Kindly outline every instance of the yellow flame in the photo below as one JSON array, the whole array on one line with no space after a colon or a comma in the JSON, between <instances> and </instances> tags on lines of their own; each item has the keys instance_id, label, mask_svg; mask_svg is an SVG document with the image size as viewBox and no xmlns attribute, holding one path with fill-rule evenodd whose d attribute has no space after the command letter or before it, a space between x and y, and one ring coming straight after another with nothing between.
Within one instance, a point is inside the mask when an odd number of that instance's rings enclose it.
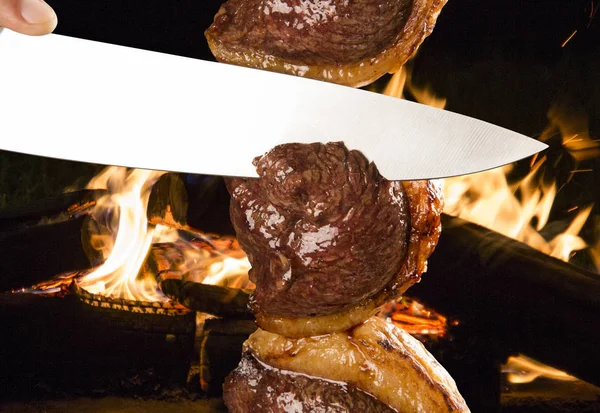
<instances>
[{"instance_id":1,"label":"yellow flame","mask_svg":"<svg viewBox=\"0 0 600 413\"><path fill-rule=\"evenodd\" d=\"M519 182L510 185L506 176L514 169L511 165L475 174L444 179L445 212L479 224L509 237L525 243L547 254L566 261L572 256L573 252L581 250L588 246L578 235L591 211L591 206L581 209L565 232L548 241L540 233L546 226L557 192L556 183L545 184L538 179L540 168L548 159L535 157L530 172ZM579 161L592 158L600 154L599 143L589 138L587 119L580 117L566 119L558 107L553 107L549 112L550 125L541 136L541 140L549 140L558 130L563 138L563 145L575 160ZM412 84L410 75L404 69L393 76L383 93L402 98L405 90L409 90L418 102L443 109L447 100L436 96L430 89L417 87Z\"/></svg>"},{"instance_id":2,"label":"yellow flame","mask_svg":"<svg viewBox=\"0 0 600 413\"><path fill-rule=\"evenodd\" d=\"M530 171L521 181L510 185L506 176L514 169L511 165L475 174L445 179L444 185L445 205L444 212L479 224L509 237L523 242L540 251L567 262L575 252L588 247L583 239L578 236L590 214L592 206L581 208L565 231L550 240L546 240L540 233L547 225L553 203L557 194L556 183L544 184L539 177L540 168L548 159L544 157L534 156ZM542 134L540 140L547 141L560 132L563 146L575 161L576 165L571 174L584 171L578 169L579 162L600 156L600 144L589 136L587 119L570 113L566 116L567 111L557 106L553 106L548 113L549 124ZM509 381L515 383L529 382L539 377L546 377L561 380L576 380L565 373L520 355L516 357L510 357L505 369L511 372L508 377ZM405 90L409 90L412 95L418 102L443 109L447 100L435 96L430 90L417 88L411 83L409 75L403 71L394 75L383 93L403 99ZM589 251L600 272L600 238ZM600 220L597 231L600 235Z\"/></svg>"},{"instance_id":3,"label":"yellow flame","mask_svg":"<svg viewBox=\"0 0 600 413\"><path fill-rule=\"evenodd\" d=\"M502 371L507 374L507 378L509 382L517 384L528 383L540 377L563 381L574 381L578 380L577 378L557 369L550 367L523 355L513 356L508 358L507 363L503 366Z\"/></svg>"},{"instance_id":4,"label":"yellow flame","mask_svg":"<svg viewBox=\"0 0 600 413\"><path fill-rule=\"evenodd\" d=\"M242 259L230 257L226 257L210 265L208 275L204 278L203 283L213 285L225 285L234 288L236 283L230 280L240 280L240 278L246 278L251 266L247 258Z\"/></svg>"},{"instance_id":5,"label":"yellow flame","mask_svg":"<svg viewBox=\"0 0 600 413\"><path fill-rule=\"evenodd\" d=\"M206 234L197 234L197 237L203 240L199 247L195 242L185 242L183 247L182 259L168 261L169 270L176 271L186 274L186 280L205 284L222 286L231 288L254 289L254 284L248 279L248 272L251 266L246 254L241 248L234 237L223 237Z\"/></svg>"},{"instance_id":6,"label":"yellow flame","mask_svg":"<svg viewBox=\"0 0 600 413\"><path fill-rule=\"evenodd\" d=\"M548 114L549 124L542 133L539 140L546 142L559 133L562 139L562 144L575 161L579 162L600 156L600 142L591 138L589 134L589 122L588 118L580 113L574 113L563 105L557 103L549 109Z\"/></svg>"},{"instance_id":7,"label":"yellow flame","mask_svg":"<svg viewBox=\"0 0 600 413\"><path fill-rule=\"evenodd\" d=\"M152 245L170 243L174 245L180 240L180 234L178 230L160 225L150 225L147 220L147 208L152 186L165 172L114 167L109 167L89 182L87 189L104 189L108 191L107 195L98 200L92 216L107 229L106 233L92 234L90 238L91 246L102 254L105 260L101 266L78 280L78 285L90 293L142 301L168 301L169 299L159 291L155 275L142 269ZM193 233L193 238L205 240L201 247L183 240L178 243L175 251L181 250L181 255L175 260L167 260L166 266L171 270L186 274L185 279L195 282L241 288L252 288L253 284L248 279L249 261L235 239Z\"/></svg>"},{"instance_id":8,"label":"yellow flame","mask_svg":"<svg viewBox=\"0 0 600 413\"><path fill-rule=\"evenodd\" d=\"M405 97L405 91L407 91L420 103L441 109L445 108L447 102L446 98L436 96L431 88L427 87L421 88L412 84L410 71L404 66L392 76L382 93L389 96L392 96L404 99Z\"/></svg>"},{"instance_id":9,"label":"yellow flame","mask_svg":"<svg viewBox=\"0 0 600 413\"><path fill-rule=\"evenodd\" d=\"M93 213L96 216L112 216L108 225L114 237L96 238L97 247L102 251L106 260L101 266L78 281L80 287L94 294L146 301L167 301L166 297L157 290L155 280L151 278L138 279L138 274L154 239L165 237L166 229L149 228L146 213L151 187L164 172L145 170L130 170L120 167L109 167L88 184L88 189L105 189L110 192L99 200Z\"/></svg>"}]
</instances>

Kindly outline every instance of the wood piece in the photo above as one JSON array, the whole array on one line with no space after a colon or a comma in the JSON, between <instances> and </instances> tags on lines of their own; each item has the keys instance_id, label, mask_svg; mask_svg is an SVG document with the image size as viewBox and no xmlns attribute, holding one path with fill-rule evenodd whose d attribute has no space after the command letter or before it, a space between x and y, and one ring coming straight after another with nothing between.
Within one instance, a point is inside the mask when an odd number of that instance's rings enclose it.
<instances>
[{"instance_id":1,"label":"wood piece","mask_svg":"<svg viewBox=\"0 0 600 413\"><path fill-rule=\"evenodd\" d=\"M233 320L218 318L210 318L205 320L201 340L200 354L201 380L201 386L203 391L212 396L219 395L222 393L222 386L227 375L237 366L241 359L242 349L243 342L258 328L253 320Z\"/></svg>"},{"instance_id":2,"label":"wood piece","mask_svg":"<svg viewBox=\"0 0 600 413\"><path fill-rule=\"evenodd\" d=\"M107 190L84 190L58 195L54 197L0 211L0 248L2 258L0 262L0 291L7 291L29 286L49 279L63 272L83 270L101 264L104 259L100 252L90 247L90 239L93 234L108 234L108 230L94 220L91 216L86 214L99 198L107 194ZM215 211L222 211L217 213L217 221L222 222L225 218L226 225L216 224L206 225L208 229L223 229L227 232L232 233L227 215L227 208L207 208L215 202L222 207L227 205L229 197L221 177L200 177L178 174L165 174L153 188L149 201L148 214L151 223L182 227L189 220L198 225L204 225L213 221ZM195 211L189 218L186 199L189 190L192 194L192 204L201 212Z\"/></svg>"},{"instance_id":3,"label":"wood piece","mask_svg":"<svg viewBox=\"0 0 600 413\"><path fill-rule=\"evenodd\" d=\"M101 264L103 258L99 251L89 247L89 243L91 234L102 230L87 213L93 208L97 200L108 193L106 190L81 190L6 209L0 211L0 249L2 257L0 261L0 291L7 291L29 286L50 279L59 274L70 271L77 271ZM164 224L174 224L180 221L185 222L187 205L185 201L185 187L180 177L175 174L166 174L153 188L148 210L153 219Z\"/></svg>"},{"instance_id":4,"label":"wood piece","mask_svg":"<svg viewBox=\"0 0 600 413\"><path fill-rule=\"evenodd\" d=\"M217 176L196 176L190 175L186 181L189 198L188 225L208 233L215 233L223 235L236 235L230 220L229 213L230 195L225 185L223 177Z\"/></svg>"},{"instance_id":5,"label":"wood piece","mask_svg":"<svg viewBox=\"0 0 600 413\"><path fill-rule=\"evenodd\" d=\"M188 198L186 188L181 176L174 173L170 173L162 175L152 188L148 203L147 214L149 223L154 225L159 224L175 227L187 225Z\"/></svg>"},{"instance_id":6,"label":"wood piece","mask_svg":"<svg viewBox=\"0 0 600 413\"><path fill-rule=\"evenodd\" d=\"M410 289L408 294L418 298L447 317L455 318L468 325L478 334L494 337L509 352L520 352L596 385L600 384L600 359L597 355L597 345L600 341L600 276L548 256L523 244L480 226L448 215L442 215L442 235L436 250L430 258L428 269L421 282Z\"/></svg>"},{"instance_id":7,"label":"wood piece","mask_svg":"<svg viewBox=\"0 0 600 413\"><path fill-rule=\"evenodd\" d=\"M230 197L224 183L223 177L215 176L170 173L162 176L152 189L147 215L150 224L155 225L159 224L177 228L188 229L206 233L215 233L223 235L236 235L229 218L229 205Z\"/></svg>"},{"instance_id":8,"label":"wood piece","mask_svg":"<svg viewBox=\"0 0 600 413\"><path fill-rule=\"evenodd\" d=\"M162 278L159 284L161 290L169 297L175 300L191 310L223 317L242 319L254 319L253 315L248 306L249 297L249 293L241 289L183 281L176 278ZM163 277L167 276L163 273Z\"/></svg>"},{"instance_id":9,"label":"wood piece","mask_svg":"<svg viewBox=\"0 0 600 413\"><path fill-rule=\"evenodd\" d=\"M42 223L59 222L84 213L88 209L94 206L97 200L102 196L108 192L104 190L80 190L61 194L56 196L40 200L24 205L13 206L0 210L0 232L9 232L18 228L38 225Z\"/></svg>"},{"instance_id":10,"label":"wood piece","mask_svg":"<svg viewBox=\"0 0 600 413\"><path fill-rule=\"evenodd\" d=\"M495 413L499 411L502 391L501 378L501 364L508 358L509 350L504 348L502 342L495 337L489 335L479 329L467 324L461 324L450 327L448 336L440 339L428 340L424 344L430 352L444 367L456 383L458 389L472 412L478 412Z\"/></svg>"},{"instance_id":11,"label":"wood piece","mask_svg":"<svg viewBox=\"0 0 600 413\"><path fill-rule=\"evenodd\" d=\"M236 269L232 268L220 275L228 275L219 281L219 285L204 284L204 280L208 277L213 277L220 272L226 258L237 259L243 259L245 255L234 238L207 235L188 242L182 241L154 244L151 249L145 263L145 271L155 275L160 289L168 296L174 300L195 311L225 317L249 319L254 318L248 306L251 284L248 280L246 267L242 266Z\"/></svg>"},{"instance_id":12,"label":"wood piece","mask_svg":"<svg viewBox=\"0 0 600 413\"><path fill-rule=\"evenodd\" d=\"M94 307L83 303L75 295L68 295L64 298L25 294L0 293L0 323L5 331L0 342L0 359L3 365L0 386L6 397L30 399L37 396L118 394L154 394L171 386L185 387L188 372L194 353L195 313L182 316L164 316L153 314L145 314Z\"/></svg>"},{"instance_id":13,"label":"wood piece","mask_svg":"<svg viewBox=\"0 0 600 413\"><path fill-rule=\"evenodd\" d=\"M82 270L90 267L90 263L83 249L81 239L81 229L85 220L85 216L53 224L26 227L0 233L0 249L1 253L0 266L0 292L31 286L40 282L48 280L64 272Z\"/></svg>"}]
</instances>

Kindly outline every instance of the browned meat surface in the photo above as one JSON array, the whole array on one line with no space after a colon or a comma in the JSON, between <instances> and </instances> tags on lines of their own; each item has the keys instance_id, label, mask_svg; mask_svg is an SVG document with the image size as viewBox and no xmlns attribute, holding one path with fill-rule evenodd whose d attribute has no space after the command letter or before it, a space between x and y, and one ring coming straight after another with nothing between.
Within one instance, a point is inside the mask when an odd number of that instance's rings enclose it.
<instances>
[{"instance_id":1,"label":"browned meat surface","mask_svg":"<svg viewBox=\"0 0 600 413\"><path fill-rule=\"evenodd\" d=\"M363 397L368 394L385 406L399 413L468 413L469 409L449 374L435 359L420 342L403 330L377 317L373 317L350 330L321 336L293 339L259 329L244 343L244 359L235 371L228 376L224 389L224 399L232 413L245 412L326 412L339 410L319 410L320 398L324 398L326 403L334 400L345 406L357 406L370 400ZM282 410L268 410L275 404L274 400L289 398L294 400L296 409ZM379 412L380 405L370 404L370 406L338 411L365 412ZM325 383L348 383L347 392L341 392ZM264 410L251 410L260 402Z\"/></svg>"},{"instance_id":2,"label":"browned meat surface","mask_svg":"<svg viewBox=\"0 0 600 413\"><path fill-rule=\"evenodd\" d=\"M433 29L438 15L446 0L230 0L222 5L206 35L210 48L219 61L324 80L354 86L361 86L371 82L386 73L395 71L416 52L419 45Z\"/></svg>"},{"instance_id":3,"label":"browned meat surface","mask_svg":"<svg viewBox=\"0 0 600 413\"><path fill-rule=\"evenodd\" d=\"M277 147L255 161L260 179L234 179L229 185L232 196L232 219L241 246L247 254L252 265L250 277L255 284L254 305L264 312L286 316L297 317L329 314L345 310L381 290L399 270L407 249L409 217L406 196L400 182L384 181L373 164L357 151L349 151L340 143L325 144L288 144Z\"/></svg>"},{"instance_id":4,"label":"browned meat surface","mask_svg":"<svg viewBox=\"0 0 600 413\"><path fill-rule=\"evenodd\" d=\"M259 362L250 352L245 352L239 365L229 376L224 386L224 401L230 413L280 413L299 412L356 413L360 412L381 413L395 413L393 409L350 384L334 382L291 372L279 370Z\"/></svg>"},{"instance_id":5,"label":"browned meat surface","mask_svg":"<svg viewBox=\"0 0 600 413\"><path fill-rule=\"evenodd\" d=\"M435 246L439 236L442 205L441 192L434 184L424 181L406 182L388 181L381 177L375 166L357 151L348 151L342 143L324 144L289 144L278 146L263 156L254 159L260 179L233 178L227 182L232 197L231 217L241 246L247 254L252 265L249 278L257 285L252 300L252 306L260 326L265 329L296 337L343 330L361 322L373 314L379 306L400 294L417 281L426 267L426 260Z\"/></svg>"},{"instance_id":6,"label":"browned meat surface","mask_svg":"<svg viewBox=\"0 0 600 413\"><path fill-rule=\"evenodd\" d=\"M354 0L323 0L317 1L295 0L231 0L224 4L225 13L218 16L213 26L215 30L222 29L219 40L243 51L247 47L260 50L269 55L276 55L284 59L297 59L305 64L334 63L355 63L375 55L382 49L391 44L399 31L403 29L412 7L412 0Z\"/></svg>"}]
</instances>

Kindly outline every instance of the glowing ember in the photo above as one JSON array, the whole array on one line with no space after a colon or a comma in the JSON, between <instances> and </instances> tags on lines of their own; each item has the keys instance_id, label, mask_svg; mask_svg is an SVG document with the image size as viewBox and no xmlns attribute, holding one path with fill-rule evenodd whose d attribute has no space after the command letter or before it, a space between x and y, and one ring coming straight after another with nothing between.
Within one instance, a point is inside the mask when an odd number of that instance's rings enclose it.
<instances>
[{"instance_id":1,"label":"glowing ember","mask_svg":"<svg viewBox=\"0 0 600 413\"><path fill-rule=\"evenodd\" d=\"M440 338L446 335L448 327L448 323L446 317L426 307L413 298L404 296L396 302L391 302L385 305L377 315L395 324L412 335L423 341L434 338Z\"/></svg>"},{"instance_id":2,"label":"glowing ember","mask_svg":"<svg viewBox=\"0 0 600 413\"><path fill-rule=\"evenodd\" d=\"M157 267L157 275L168 273L174 274L173 278L181 278L187 281L233 288L238 288L250 290L254 288L254 284L249 280L248 275L250 264L246 255L235 238L231 237L206 234L195 234L195 239L188 241L180 240L174 243L165 243L153 245L151 256Z\"/></svg>"}]
</instances>

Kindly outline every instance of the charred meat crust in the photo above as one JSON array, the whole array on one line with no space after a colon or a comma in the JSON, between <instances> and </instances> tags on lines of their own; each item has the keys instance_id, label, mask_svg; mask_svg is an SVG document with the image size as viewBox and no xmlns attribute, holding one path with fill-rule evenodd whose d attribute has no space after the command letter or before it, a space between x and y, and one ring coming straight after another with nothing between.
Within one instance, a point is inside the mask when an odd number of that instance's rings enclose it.
<instances>
[{"instance_id":1,"label":"charred meat crust","mask_svg":"<svg viewBox=\"0 0 600 413\"><path fill-rule=\"evenodd\" d=\"M260 362L247 350L242 356L242 360L236 369L228 376L224 386L223 399L230 413L286 413L292 411L342 413L364 412L381 413L395 413L393 409L366 393L349 384L334 382L318 378L277 369Z\"/></svg>"},{"instance_id":2,"label":"charred meat crust","mask_svg":"<svg viewBox=\"0 0 600 413\"><path fill-rule=\"evenodd\" d=\"M259 179L234 178L227 182L232 197L230 213L240 244L247 254L251 264L250 278L257 285L251 303L255 312L294 318L319 316L343 312L376 295L392 282L397 290L406 279L397 276L404 264L411 232L409 206L404 186L400 182L384 180L375 167L359 151L348 151L342 143L287 144L276 147L263 156L255 159Z\"/></svg>"},{"instance_id":3,"label":"charred meat crust","mask_svg":"<svg viewBox=\"0 0 600 413\"><path fill-rule=\"evenodd\" d=\"M218 60L223 62L312 78L358 87L366 85L386 73L397 71L416 51L421 43L432 32L438 15L447 0L230 0L224 3L216 15L213 23L205 34L212 52Z\"/></svg>"}]
</instances>

